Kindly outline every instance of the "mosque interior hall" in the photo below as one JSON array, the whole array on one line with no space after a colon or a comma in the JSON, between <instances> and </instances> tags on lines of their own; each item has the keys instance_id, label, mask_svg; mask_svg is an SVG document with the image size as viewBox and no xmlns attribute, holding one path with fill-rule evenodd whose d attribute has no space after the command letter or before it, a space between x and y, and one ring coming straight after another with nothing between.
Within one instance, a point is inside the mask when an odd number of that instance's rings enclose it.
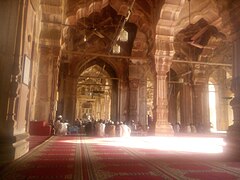
<instances>
[{"instance_id":1,"label":"mosque interior hall","mask_svg":"<svg viewBox=\"0 0 240 180\"><path fill-rule=\"evenodd\" d=\"M0 21L2 25L0 31L0 174L10 179L39 178L43 176L40 172L45 172L45 179L129 179L212 179L238 179L240 175L240 59L240 1L236 0L4 0L0 0ZM122 125L130 131L125 137L118 129ZM95 129L100 124L104 124L103 134ZM63 128L62 132L58 132L58 124ZM108 130L110 125L115 131Z\"/></svg>"}]
</instances>

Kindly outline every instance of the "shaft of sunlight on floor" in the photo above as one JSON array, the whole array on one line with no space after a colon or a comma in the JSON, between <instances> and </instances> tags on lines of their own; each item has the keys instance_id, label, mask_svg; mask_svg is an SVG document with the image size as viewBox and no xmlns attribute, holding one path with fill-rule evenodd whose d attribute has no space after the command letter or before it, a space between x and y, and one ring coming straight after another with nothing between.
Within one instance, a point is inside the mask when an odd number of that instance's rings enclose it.
<instances>
[{"instance_id":1,"label":"shaft of sunlight on floor","mask_svg":"<svg viewBox=\"0 0 240 180\"><path fill-rule=\"evenodd\" d=\"M92 143L100 145L111 146L119 146L131 148L153 149L161 151L168 151L183 152L204 153L211 154L222 153L223 149L226 144L223 139L224 138L216 137L159 137L153 136L155 137L146 136L148 137L127 137L121 138L123 137L93 138L87 138L82 141L78 140L66 140L63 142L74 143L82 143L80 142L88 143Z\"/></svg>"}]
</instances>

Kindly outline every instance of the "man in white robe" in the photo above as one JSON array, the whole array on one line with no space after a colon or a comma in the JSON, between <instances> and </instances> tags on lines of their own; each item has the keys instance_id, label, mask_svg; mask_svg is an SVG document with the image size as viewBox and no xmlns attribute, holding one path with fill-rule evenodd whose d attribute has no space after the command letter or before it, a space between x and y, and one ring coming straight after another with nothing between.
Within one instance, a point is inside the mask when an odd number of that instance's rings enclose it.
<instances>
[{"instance_id":1,"label":"man in white robe","mask_svg":"<svg viewBox=\"0 0 240 180\"><path fill-rule=\"evenodd\" d=\"M60 134L63 135L67 135L68 129L68 124L69 123L65 122L60 123L62 124L60 131Z\"/></svg>"},{"instance_id":2,"label":"man in white robe","mask_svg":"<svg viewBox=\"0 0 240 180\"><path fill-rule=\"evenodd\" d=\"M102 121L100 124L99 131L99 133L100 137L104 137L105 135L105 125Z\"/></svg>"},{"instance_id":3,"label":"man in white robe","mask_svg":"<svg viewBox=\"0 0 240 180\"><path fill-rule=\"evenodd\" d=\"M60 130L61 132L62 124L60 120L56 120L54 123L54 129L55 133L53 134L58 135L62 134L61 133Z\"/></svg>"},{"instance_id":4,"label":"man in white robe","mask_svg":"<svg viewBox=\"0 0 240 180\"><path fill-rule=\"evenodd\" d=\"M131 131L131 129L126 125L122 123L120 125L120 137L130 137Z\"/></svg>"}]
</instances>

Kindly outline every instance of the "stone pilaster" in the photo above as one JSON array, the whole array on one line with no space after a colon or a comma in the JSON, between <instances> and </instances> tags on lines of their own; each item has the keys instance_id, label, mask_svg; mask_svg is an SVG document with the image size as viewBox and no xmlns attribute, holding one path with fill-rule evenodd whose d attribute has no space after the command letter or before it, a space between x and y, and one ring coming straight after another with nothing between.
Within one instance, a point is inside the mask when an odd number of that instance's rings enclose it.
<instances>
[{"instance_id":1,"label":"stone pilaster","mask_svg":"<svg viewBox=\"0 0 240 180\"><path fill-rule=\"evenodd\" d=\"M166 74L170 69L171 61L170 57L159 57L155 56L156 76L156 80L155 85L156 83L155 92L155 99L156 97L154 108L154 119L156 122L155 131L155 135L173 135L174 132L172 127L168 121L168 103L167 92L168 88L166 78L167 78L167 74Z\"/></svg>"},{"instance_id":2,"label":"stone pilaster","mask_svg":"<svg viewBox=\"0 0 240 180\"><path fill-rule=\"evenodd\" d=\"M29 148L29 143L25 140L28 136L25 128L18 131L18 126L22 128L22 126L25 122L25 120L21 120L21 122L18 122L19 98L21 90L22 80L21 81L22 76L23 46L24 33L26 13L27 1L23 0L12 0L4 2L0 8L0 10L3 15L0 19L0 21L6 25L2 27L0 31L1 35L0 36L1 41L0 42L1 51L0 56L0 79L0 88L1 86L0 95L0 113L0 120L1 124L0 131L0 163L13 160L19 158L27 152Z\"/></svg>"}]
</instances>

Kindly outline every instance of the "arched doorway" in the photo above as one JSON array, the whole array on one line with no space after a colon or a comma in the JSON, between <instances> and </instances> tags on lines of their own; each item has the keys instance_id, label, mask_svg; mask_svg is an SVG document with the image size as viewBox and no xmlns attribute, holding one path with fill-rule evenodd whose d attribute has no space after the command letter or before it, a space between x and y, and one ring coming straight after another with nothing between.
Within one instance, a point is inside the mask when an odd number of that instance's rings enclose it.
<instances>
[{"instance_id":1,"label":"arched doorway","mask_svg":"<svg viewBox=\"0 0 240 180\"><path fill-rule=\"evenodd\" d=\"M99 119L111 119L111 102L113 81L109 74L106 72L104 68L105 66L101 67L98 65L93 65L83 71L78 78L77 83L76 109L75 116L77 118L85 120L89 119L89 118L98 120Z\"/></svg>"},{"instance_id":2,"label":"arched doorway","mask_svg":"<svg viewBox=\"0 0 240 180\"><path fill-rule=\"evenodd\" d=\"M97 58L88 60L84 63L72 64L61 64L60 71L59 86L58 90L59 92L58 107L57 114L60 114L71 123L77 118L82 119L92 118L93 119L110 119L115 121L118 120L118 115L117 117L119 106L118 79L115 71L113 67L108 63L101 59Z\"/></svg>"},{"instance_id":3,"label":"arched doorway","mask_svg":"<svg viewBox=\"0 0 240 180\"><path fill-rule=\"evenodd\" d=\"M232 115L233 115L231 105L230 107L230 102L232 98L232 93L230 89L231 83L231 76L226 70L222 69L219 69L212 72L209 78L208 85L209 105L209 116L211 128L212 133L213 132L225 131L229 128L227 127L232 124L233 120Z\"/></svg>"}]
</instances>

